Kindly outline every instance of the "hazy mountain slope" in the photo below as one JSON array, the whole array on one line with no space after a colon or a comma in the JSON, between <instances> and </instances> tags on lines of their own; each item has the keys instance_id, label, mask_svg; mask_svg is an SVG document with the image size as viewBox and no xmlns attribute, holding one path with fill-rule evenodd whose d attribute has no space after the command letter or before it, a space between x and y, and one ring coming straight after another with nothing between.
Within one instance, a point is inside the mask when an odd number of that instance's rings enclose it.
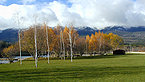
<instances>
[{"instance_id":1,"label":"hazy mountain slope","mask_svg":"<svg viewBox=\"0 0 145 82\"><path fill-rule=\"evenodd\" d=\"M18 40L17 35L18 37L18 30L14 29L5 29L7 30L3 30L0 34L0 40L10 42L14 42Z\"/></svg>"}]
</instances>

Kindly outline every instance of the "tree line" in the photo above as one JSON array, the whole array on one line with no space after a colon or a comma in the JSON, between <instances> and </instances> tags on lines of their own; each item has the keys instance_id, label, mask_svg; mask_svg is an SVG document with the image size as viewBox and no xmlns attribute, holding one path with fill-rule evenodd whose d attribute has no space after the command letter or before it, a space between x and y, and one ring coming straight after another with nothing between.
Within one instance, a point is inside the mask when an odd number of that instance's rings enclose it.
<instances>
[{"instance_id":1,"label":"tree line","mask_svg":"<svg viewBox=\"0 0 145 82\"><path fill-rule=\"evenodd\" d=\"M32 56L35 58L36 54L35 56L36 51L35 50L36 46L35 39L34 34L35 36L35 29L36 27L37 35L36 39L37 43L37 53L38 57L42 56L43 55L47 55L48 51L51 57L57 57L63 59L64 59L67 57L71 57L71 58L76 55L82 56L84 54L96 54L94 53L104 54L109 51L119 48L120 45L123 44L123 39L119 36L112 33L106 34L105 34L102 32L96 32L90 36L88 35L84 37L85 36L79 36L79 35L75 29L71 26L63 28L62 27L58 25L57 27L53 28L49 27L46 24L42 25L34 25L29 28L22 31L20 31L20 37L22 52L27 52ZM3 56L9 58L9 60L12 60L13 56L14 56L19 53L19 42L16 42L16 43L4 49L3 50Z\"/></svg>"},{"instance_id":2,"label":"tree line","mask_svg":"<svg viewBox=\"0 0 145 82\"><path fill-rule=\"evenodd\" d=\"M1 55L3 51L4 48L6 48L12 44L9 43L4 41L0 41L0 57L2 57L2 55Z\"/></svg>"}]
</instances>

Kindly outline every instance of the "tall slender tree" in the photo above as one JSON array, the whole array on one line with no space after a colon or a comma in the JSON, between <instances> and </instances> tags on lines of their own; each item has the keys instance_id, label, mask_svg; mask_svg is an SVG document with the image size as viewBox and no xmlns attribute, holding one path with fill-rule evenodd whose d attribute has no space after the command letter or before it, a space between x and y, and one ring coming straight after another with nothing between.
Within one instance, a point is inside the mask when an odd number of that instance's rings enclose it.
<instances>
[{"instance_id":1,"label":"tall slender tree","mask_svg":"<svg viewBox=\"0 0 145 82\"><path fill-rule=\"evenodd\" d=\"M20 24L21 26L23 22L23 18L24 17L20 16L20 11L18 11L14 14L15 16L16 21L15 21L17 25L17 26L19 29L18 34L19 44L19 48L20 60L20 64L22 64L22 56L21 58L22 53L21 42L21 33Z\"/></svg>"},{"instance_id":2,"label":"tall slender tree","mask_svg":"<svg viewBox=\"0 0 145 82\"><path fill-rule=\"evenodd\" d=\"M73 54L72 47L72 35L71 37L72 31L72 27L73 26L69 27L69 32L68 32L70 44L70 48L71 56L71 63L72 61L73 56L72 52Z\"/></svg>"},{"instance_id":3,"label":"tall slender tree","mask_svg":"<svg viewBox=\"0 0 145 82\"><path fill-rule=\"evenodd\" d=\"M50 51L49 45L50 47L49 43L49 39L47 38L49 38L48 34L48 30L49 30L47 25L48 25L49 20L48 16L49 15L44 12L43 13L43 14L41 21L42 20L44 22L44 26L46 30L46 37L47 49L47 53L48 51L47 55L48 59L48 63L49 63Z\"/></svg>"},{"instance_id":4,"label":"tall slender tree","mask_svg":"<svg viewBox=\"0 0 145 82\"><path fill-rule=\"evenodd\" d=\"M47 55L48 59L48 64L49 62L49 51L50 53L49 47L48 34L48 26L46 26L46 34L47 46L48 51Z\"/></svg>"},{"instance_id":5,"label":"tall slender tree","mask_svg":"<svg viewBox=\"0 0 145 82\"><path fill-rule=\"evenodd\" d=\"M34 25L35 31L34 35L35 43L35 65L37 69L38 58L37 57L37 26L36 28L37 20L38 16L35 14L34 16L33 14L34 20Z\"/></svg>"},{"instance_id":6,"label":"tall slender tree","mask_svg":"<svg viewBox=\"0 0 145 82\"><path fill-rule=\"evenodd\" d=\"M63 35L62 28L60 28L61 32L60 31L61 34L60 35L62 39L60 40L62 40L63 48L64 59L65 61L65 47Z\"/></svg>"}]
</instances>

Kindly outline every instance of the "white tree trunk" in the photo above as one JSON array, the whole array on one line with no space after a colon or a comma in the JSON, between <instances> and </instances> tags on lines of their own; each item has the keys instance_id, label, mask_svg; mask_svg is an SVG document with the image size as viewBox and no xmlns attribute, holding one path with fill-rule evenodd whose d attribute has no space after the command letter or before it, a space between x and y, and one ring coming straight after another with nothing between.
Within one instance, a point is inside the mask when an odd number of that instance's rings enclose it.
<instances>
[{"instance_id":1,"label":"white tree trunk","mask_svg":"<svg viewBox=\"0 0 145 82\"><path fill-rule=\"evenodd\" d=\"M48 55L48 64L49 62L49 51L50 53L49 48L48 36L48 29L46 25L46 36L47 42L48 52L47 57Z\"/></svg>"},{"instance_id":2,"label":"white tree trunk","mask_svg":"<svg viewBox=\"0 0 145 82\"><path fill-rule=\"evenodd\" d=\"M34 22L35 20L34 24L35 28L34 26L35 30L34 38L35 40L35 63L36 69L38 67L37 62L38 64L37 51L37 26L36 28L37 15L35 13L34 18Z\"/></svg>"},{"instance_id":3,"label":"white tree trunk","mask_svg":"<svg viewBox=\"0 0 145 82\"><path fill-rule=\"evenodd\" d=\"M21 51L21 39L20 34L21 36L20 27L19 29L19 33L18 31L19 39L19 46L20 52L19 50L20 54L20 64L22 64Z\"/></svg>"},{"instance_id":4,"label":"white tree trunk","mask_svg":"<svg viewBox=\"0 0 145 82\"><path fill-rule=\"evenodd\" d=\"M71 57L71 63L72 61L72 56L73 58L72 52L73 54L72 47L72 42L71 31L71 27L69 30L68 36L69 34L70 45Z\"/></svg>"},{"instance_id":5,"label":"white tree trunk","mask_svg":"<svg viewBox=\"0 0 145 82\"><path fill-rule=\"evenodd\" d=\"M61 34L62 32L61 36L63 45L63 49L64 59L65 61L65 45L64 44L63 33L61 29Z\"/></svg>"},{"instance_id":6,"label":"white tree trunk","mask_svg":"<svg viewBox=\"0 0 145 82\"><path fill-rule=\"evenodd\" d=\"M23 22L19 20L22 19L20 17L20 13L18 12L15 13L16 17L16 22L19 29L18 34L19 39L18 37L19 41L19 48L20 60L20 64L22 64L21 51L21 39L20 34L21 36L20 29L20 23Z\"/></svg>"},{"instance_id":7,"label":"white tree trunk","mask_svg":"<svg viewBox=\"0 0 145 82\"><path fill-rule=\"evenodd\" d=\"M36 24L35 27L35 37L34 35L35 41L35 64L37 69L37 63L38 62L37 58L38 60L37 55L37 33Z\"/></svg>"},{"instance_id":8,"label":"white tree trunk","mask_svg":"<svg viewBox=\"0 0 145 82\"><path fill-rule=\"evenodd\" d=\"M59 56L61 57L62 60L62 38L61 38L61 31L60 31L60 53L59 53L60 55ZM60 29L61 30L61 29Z\"/></svg>"}]
</instances>

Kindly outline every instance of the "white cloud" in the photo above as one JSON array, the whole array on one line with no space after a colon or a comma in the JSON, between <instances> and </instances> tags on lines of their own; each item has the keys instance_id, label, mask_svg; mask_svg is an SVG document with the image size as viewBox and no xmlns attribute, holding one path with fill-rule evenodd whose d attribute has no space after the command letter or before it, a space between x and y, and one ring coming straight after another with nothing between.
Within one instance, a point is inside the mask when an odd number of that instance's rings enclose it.
<instances>
[{"instance_id":1,"label":"white cloud","mask_svg":"<svg viewBox=\"0 0 145 82\"><path fill-rule=\"evenodd\" d=\"M130 0L70 0L68 1L72 3L72 5L73 6L69 7L65 5L55 1L49 4L49 7L55 12L57 17L61 23L66 24L70 22L74 24L74 26L86 26L97 27L102 28L103 27L115 25L132 26L136 26L145 25L145 11L144 13L145 8L143 4L144 3L143 1L145 0L140 0L137 2ZM133 13L136 12L138 13Z\"/></svg>"},{"instance_id":2,"label":"white cloud","mask_svg":"<svg viewBox=\"0 0 145 82\"><path fill-rule=\"evenodd\" d=\"M75 24L77 26L82 26L80 25L84 24L83 21L81 20L83 20L80 16L79 14L72 12L70 10L67 6L58 2L55 1L51 3L48 5L48 9L49 8L54 11L55 15L56 13L57 19L58 19L60 24L64 26L71 23ZM79 23L77 22L79 22L82 21L82 23L77 24Z\"/></svg>"},{"instance_id":3,"label":"white cloud","mask_svg":"<svg viewBox=\"0 0 145 82\"><path fill-rule=\"evenodd\" d=\"M25 16L25 26L29 26L29 25L33 24L33 14L37 12L39 14L39 18L42 18L37 22L41 23L45 20L47 20L49 25L54 26L58 24L60 24L64 26L71 23L72 24L77 27L82 26L87 26L103 28L103 27L115 25L132 26L145 26L145 4L144 0L139 0L135 1L131 0L68 0L70 1L68 2L73 4L70 6L61 3L57 1L55 1L45 4L47 3L41 3L41 6L37 4L29 5L18 5L14 4L9 6L4 6L0 5L0 10L4 13L0 13L0 20L4 20L5 21L0 21L0 26L3 27L9 28L11 23L14 27L16 25L12 23L13 14L17 11L21 12L21 14L24 18ZM36 0L25 0L26 2L24 3L30 3Z\"/></svg>"},{"instance_id":4,"label":"white cloud","mask_svg":"<svg viewBox=\"0 0 145 82\"><path fill-rule=\"evenodd\" d=\"M16 19L16 13L19 13L20 17L23 17L23 24L21 24L21 27L25 27L26 28L33 24L34 24L34 16L37 12L38 17L39 16L37 20L37 23L43 23L43 20L40 18L44 18L44 13L46 18L46 15L48 19L50 19L48 23L49 25L53 26L57 25L54 23L58 23L57 17L56 17L54 12L51 9L47 8L42 8L40 9L36 7L38 6L34 5L21 5L13 4L9 6L4 6L0 5L0 8L1 12L4 12L2 13L0 13L0 29L11 28L18 28L16 22L14 21L18 21Z\"/></svg>"},{"instance_id":5,"label":"white cloud","mask_svg":"<svg viewBox=\"0 0 145 82\"><path fill-rule=\"evenodd\" d=\"M126 18L125 13L131 8L133 3L131 2L133 1L125 0L90 0L92 1L88 0L80 0L74 1L76 0L71 0L73 4L71 8L72 11L77 13L80 14L83 19L85 19L84 21L88 22L87 23L87 25L92 26L99 27L103 27L111 25L124 25L127 19Z\"/></svg>"}]
</instances>

